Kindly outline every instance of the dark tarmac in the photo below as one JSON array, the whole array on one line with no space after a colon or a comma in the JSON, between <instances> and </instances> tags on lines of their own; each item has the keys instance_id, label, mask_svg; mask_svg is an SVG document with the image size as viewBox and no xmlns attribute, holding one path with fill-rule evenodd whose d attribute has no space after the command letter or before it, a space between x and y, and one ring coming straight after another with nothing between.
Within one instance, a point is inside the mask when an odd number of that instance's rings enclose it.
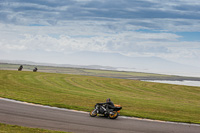
<instances>
[{"instance_id":1,"label":"dark tarmac","mask_svg":"<svg viewBox=\"0 0 200 133\"><path fill-rule=\"evenodd\" d=\"M79 133L92 133L96 132L106 133L200 133L200 125L196 124L173 123L167 122L162 122L147 120L134 119L122 117L118 117L115 121L107 118L99 117L90 117L88 113L58 108L39 105L21 102L0 98L0 123L10 124L14 125L18 125L28 127L40 128L53 130L64 131Z\"/></svg>"}]
</instances>

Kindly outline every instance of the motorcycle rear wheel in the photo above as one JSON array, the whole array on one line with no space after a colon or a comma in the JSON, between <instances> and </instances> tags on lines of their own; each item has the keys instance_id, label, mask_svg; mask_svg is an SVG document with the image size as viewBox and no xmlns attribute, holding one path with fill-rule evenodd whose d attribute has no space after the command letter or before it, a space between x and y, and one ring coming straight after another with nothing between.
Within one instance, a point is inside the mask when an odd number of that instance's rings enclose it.
<instances>
[{"instance_id":1,"label":"motorcycle rear wheel","mask_svg":"<svg viewBox=\"0 0 200 133\"><path fill-rule=\"evenodd\" d=\"M97 113L93 110L89 113L91 117L93 117L97 116Z\"/></svg>"},{"instance_id":2,"label":"motorcycle rear wheel","mask_svg":"<svg viewBox=\"0 0 200 133\"><path fill-rule=\"evenodd\" d=\"M109 118L112 119L116 119L118 116L119 115L117 111L113 111L113 114L109 114Z\"/></svg>"}]
</instances>

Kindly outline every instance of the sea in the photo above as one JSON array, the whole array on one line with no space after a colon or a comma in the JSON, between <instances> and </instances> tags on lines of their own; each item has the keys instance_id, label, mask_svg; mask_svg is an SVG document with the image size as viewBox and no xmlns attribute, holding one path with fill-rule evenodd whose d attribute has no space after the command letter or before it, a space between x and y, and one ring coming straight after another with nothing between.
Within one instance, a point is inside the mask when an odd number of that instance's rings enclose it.
<instances>
[{"instance_id":1,"label":"sea","mask_svg":"<svg viewBox=\"0 0 200 133\"><path fill-rule=\"evenodd\" d=\"M162 80L141 80L144 81L152 82L163 83L171 84L182 85L191 86L195 86L200 87L200 81L194 81L186 80L180 81L176 81Z\"/></svg>"}]
</instances>

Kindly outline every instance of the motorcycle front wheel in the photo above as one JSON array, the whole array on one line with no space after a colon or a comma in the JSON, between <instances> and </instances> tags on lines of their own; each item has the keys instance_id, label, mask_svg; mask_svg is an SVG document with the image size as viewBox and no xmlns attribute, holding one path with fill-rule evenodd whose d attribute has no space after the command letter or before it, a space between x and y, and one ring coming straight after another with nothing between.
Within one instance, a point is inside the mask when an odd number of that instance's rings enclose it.
<instances>
[{"instance_id":1,"label":"motorcycle front wheel","mask_svg":"<svg viewBox=\"0 0 200 133\"><path fill-rule=\"evenodd\" d=\"M118 116L119 115L117 111L113 111L113 113L111 114L109 114L109 118L112 119L116 119Z\"/></svg>"},{"instance_id":2,"label":"motorcycle front wheel","mask_svg":"<svg viewBox=\"0 0 200 133\"><path fill-rule=\"evenodd\" d=\"M93 110L89 113L91 117L93 117L97 116L97 112L94 110L96 109Z\"/></svg>"}]
</instances>

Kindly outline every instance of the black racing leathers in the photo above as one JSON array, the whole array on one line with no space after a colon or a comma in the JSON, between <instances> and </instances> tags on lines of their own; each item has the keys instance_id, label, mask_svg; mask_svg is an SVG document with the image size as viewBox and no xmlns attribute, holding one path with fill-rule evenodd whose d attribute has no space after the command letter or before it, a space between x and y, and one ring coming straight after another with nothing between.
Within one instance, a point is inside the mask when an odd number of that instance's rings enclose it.
<instances>
[{"instance_id":1,"label":"black racing leathers","mask_svg":"<svg viewBox=\"0 0 200 133\"><path fill-rule=\"evenodd\" d=\"M106 106L107 113L109 114L111 108L112 109L115 107L113 102L111 101L104 103L98 103L101 104L105 104Z\"/></svg>"},{"instance_id":2,"label":"black racing leathers","mask_svg":"<svg viewBox=\"0 0 200 133\"><path fill-rule=\"evenodd\" d=\"M110 102L106 102L106 106L107 104L106 108L108 115L110 113L110 109L113 109L115 107L113 102L109 101Z\"/></svg>"},{"instance_id":3,"label":"black racing leathers","mask_svg":"<svg viewBox=\"0 0 200 133\"><path fill-rule=\"evenodd\" d=\"M109 101L109 102L104 103L107 104L109 109L111 109L115 107L113 103L114 102Z\"/></svg>"}]
</instances>

